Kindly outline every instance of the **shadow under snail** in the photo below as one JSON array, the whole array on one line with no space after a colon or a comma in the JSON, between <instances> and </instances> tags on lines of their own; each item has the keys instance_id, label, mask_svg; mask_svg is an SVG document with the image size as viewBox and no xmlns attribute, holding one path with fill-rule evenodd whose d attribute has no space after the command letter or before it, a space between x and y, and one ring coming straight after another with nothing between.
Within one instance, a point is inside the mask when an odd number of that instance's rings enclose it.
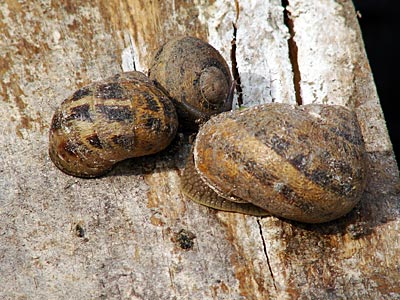
<instances>
[{"instance_id":1,"label":"shadow under snail","mask_svg":"<svg viewBox=\"0 0 400 300\"><path fill-rule=\"evenodd\" d=\"M231 76L226 63L216 49L195 38L186 37L173 40L167 43L157 52L149 72L149 78L140 72L127 72L87 86L80 89L62 103L53 116L49 137L49 154L56 166L67 174L80 177L98 177L109 171L116 162L133 157L148 155L161 151L169 145L178 130L178 122L195 129L200 121L207 121L201 125L193 146L193 151L181 176L181 187L184 194L194 201L217 209L261 216L272 215L302 222L315 223L330 221L346 214L357 204L365 187L365 150L360 128L354 113L344 107L318 104L299 106L277 103L267 104L238 111L223 112L231 109L233 86Z\"/></svg>"}]
</instances>

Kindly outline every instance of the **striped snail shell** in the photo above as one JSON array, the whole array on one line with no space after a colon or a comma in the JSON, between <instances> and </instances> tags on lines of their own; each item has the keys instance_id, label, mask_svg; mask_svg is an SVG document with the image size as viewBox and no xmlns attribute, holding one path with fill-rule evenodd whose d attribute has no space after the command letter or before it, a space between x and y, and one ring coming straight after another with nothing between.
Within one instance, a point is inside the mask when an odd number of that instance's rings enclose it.
<instances>
[{"instance_id":1,"label":"striped snail shell","mask_svg":"<svg viewBox=\"0 0 400 300\"><path fill-rule=\"evenodd\" d=\"M111 169L116 162L129 158L152 154L160 151L169 145L176 133L178 125L177 115L173 104L164 92L157 87L143 74L139 72L126 72L86 86L80 89L64 101L54 114L51 123L49 138L49 153L50 157L57 167L68 174L80 177L94 177L102 175Z\"/></svg>"},{"instance_id":2,"label":"striped snail shell","mask_svg":"<svg viewBox=\"0 0 400 300\"><path fill-rule=\"evenodd\" d=\"M342 106L337 106L313 104L301 106L277 103L271 103L239 111L234 111L217 115L201 126L193 148L193 155L190 159L182 177L182 190L188 197L197 202L218 209L258 215L265 215L269 214L296 221L311 223L320 223L336 219L348 213L359 201L366 185L365 150L361 132L355 113Z\"/></svg>"},{"instance_id":3,"label":"striped snail shell","mask_svg":"<svg viewBox=\"0 0 400 300\"><path fill-rule=\"evenodd\" d=\"M180 121L183 125L189 128L197 128L197 124L199 120L206 120L212 115L231 109L234 84L232 82L231 75L227 63L218 51L209 44L195 37L180 37L171 40L164 44L157 52L151 64L149 71L149 77L158 83L168 92L176 107Z\"/></svg>"}]
</instances>

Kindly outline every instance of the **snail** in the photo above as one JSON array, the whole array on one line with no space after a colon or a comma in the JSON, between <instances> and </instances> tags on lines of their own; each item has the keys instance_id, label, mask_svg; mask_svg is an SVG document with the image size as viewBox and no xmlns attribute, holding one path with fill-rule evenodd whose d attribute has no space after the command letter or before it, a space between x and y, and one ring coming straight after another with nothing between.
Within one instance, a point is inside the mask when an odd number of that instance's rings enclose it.
<instances>
[{"instance_id":1,"label":"snail","mask_svg":"<svg viewBox=\"0 0 400 300\"><path fill-rule=\"evenodd\" d=\"M49 137L49 155L56 166L67 174L80 177L98 177L109 171L116 162L129 158L152 154L160 151L167 147L175 136L178 126L177 115L173 104L166 94L142 73L134 71L117 75L81 88L63 102L54 114L51 123Z\"/></svg>"},{"instance_id":2,"label":"snail","mask_svg":"<svg viewBox=\"0 0 400 300\"><path fill-rule=\"evenodd\" d=\"M189 157L186 168L183 172L181 183L183 193L191 199L201 204L218 209L257 215L273 215L287 219L309 223L321 223L336 219L350 212L360 199L366 184L365 147L355 113L341 106L314 104L300 106L278 103L270 103L239 111L225 112L213 117L201 126L193 146L193 155Z\"/></svg>"},{"instance_id":3,"label":"snail","mask_svg":"<svg viewBox=\"0 0 400 300\"><path fill-rule=\"evenodd\" d=\"M167 90L169 95L174 102L180 121L184 127L197 129L197 124L208 119L212 115L227 111L231 109L233 92L235 85L231 78L230 70L226 62L219 52L209 44L195 37L180 37L171 40L164 44L156 53L150 66L148 74L150 78L155 81Z\"/></svg>"}]
</instances>

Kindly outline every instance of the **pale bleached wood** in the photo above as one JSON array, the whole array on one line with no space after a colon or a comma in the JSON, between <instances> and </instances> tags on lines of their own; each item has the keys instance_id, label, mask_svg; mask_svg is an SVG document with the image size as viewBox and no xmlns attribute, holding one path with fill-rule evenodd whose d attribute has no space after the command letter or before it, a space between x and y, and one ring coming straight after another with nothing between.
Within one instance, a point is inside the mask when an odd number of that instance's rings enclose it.
<instances>
[{"instance_id":1,"label":"pale bleached wood","mask_svg":"<svg viewBox=\"0 0 400 300\"><path fill-rule=\"evenodd\" d=\"M399 276L400 261L398 172L363 45L353 6L350 1L289 1L301 77L300 88L303 102L337 103L356 109L368 149L370 175L368 187L360 205L348 216L332 223L315 226L288 222L271 217L262 219L230 213L216 212L188 201L179 191L179 170L189 149L181 138L167 151L153 157L131 160L121 164L107 177L91 180L76 179L63 174L54 167L47 155L47 134L52 112L61 101L82 85L133 67L132 58L138 70L145 71L156 48L173 36L191 34L210 41L230 63L233 22L237 27L237 60L246 105L273 101L295 103L295 95L288 43L289 34L281 2L257 0L245 1L148 1L140 0L54 3L39 1L23 4L11 0L0 4L0 72L2 79L0 94L0 230L0 298L5 299L346 299L400 299Z\"/></svg>"}]
</instances>

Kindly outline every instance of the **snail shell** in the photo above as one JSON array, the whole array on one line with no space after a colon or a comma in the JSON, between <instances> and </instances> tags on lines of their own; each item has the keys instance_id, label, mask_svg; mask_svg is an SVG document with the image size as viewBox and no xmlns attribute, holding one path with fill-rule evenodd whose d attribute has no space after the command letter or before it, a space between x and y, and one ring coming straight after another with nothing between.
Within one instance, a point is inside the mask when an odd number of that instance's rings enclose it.
<instances>
[{"instance_id":1,"label":"snail shell","mask_svg":"<svg viewBox=\"0 0 400 300\"><path fill-rule=\"evenodd\" d=\"M197 120L202 119L208 119L211 115L230 110L232 106L233 85L229 68L226 62L219 52L209 44L197 38L191 37L180 37L169 41L160 48L156 54L151 64L149 71L149 75L150 79L154 80L166 89L173 100L180 118L180 122L187 126L194 128Z\"/></svg>"},{"instance_id":2,"label":"snail shell","mask_svg":"<svg viewBox=\"0 0 400 300\"><path fill-rule=\"evenodd\" d=\"M58 168L68 174L80 177L96 177L104 174L117 162L128 158L148 155L160 151L170 144L176 133L178 125L177 115L173 104L165 94L150 80L143 74L139 72L127 72L84 87L75 92L72 96L66 99L56 111L52 119L49 137L49 153L52 160Z\"/></svg>"},{"instance_id":3,"label":"snail shell","mask_svg":"<svg viewBox=\"0 0 400 300\"><path fill-rule=\"evenodd\" d=\"M366 184L365 159L365 149L360 128L354 113L344 107L314 104L301 106L277 103L271 103L248 109L221 114L212 118L201 127L196 139L193 152L195 168L189 166L183 175L182 188L184 193L199 203L219 209L254 214L254 207L246 208L243 203L251 204L275 216L308 223L321 223L341 217L350 211L360 199ZM218 197L224 197L224 201L208 194L204 192L204 184L217 193Z\"/></svg>"}]
</instances>

